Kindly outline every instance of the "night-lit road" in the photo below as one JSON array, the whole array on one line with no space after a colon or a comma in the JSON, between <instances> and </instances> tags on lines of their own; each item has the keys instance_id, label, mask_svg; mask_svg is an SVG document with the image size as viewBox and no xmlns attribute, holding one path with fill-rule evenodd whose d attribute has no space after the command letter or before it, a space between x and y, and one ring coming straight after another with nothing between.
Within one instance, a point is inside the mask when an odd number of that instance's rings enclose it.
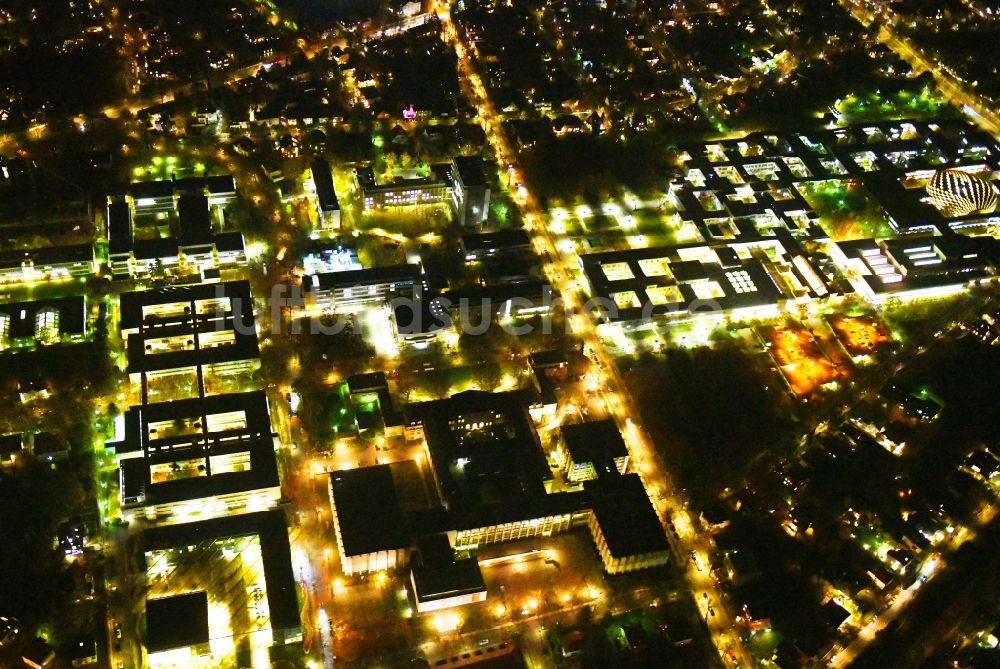
<instances>
[{"instance_id":1,"label":"night-lit road","mask_svg":"<svg viewBox=\"0 0 1000 669\"><path fill-rule=\"evenodd\" d=\"M969 87L948 71L940 64L930 59L923 50L913 44L906 38L893 30L894 19L885 5L880 5L880 12L877 14L867 7L865 0L840 0L841 4L858 22L867 27L875 25L879 28L878 39L913 67L915 71L927 71L931 73L940 92L951 102L963 108L973 121L996 138L1000 139L1000 115L993 111L988 100L970 90Z\"/></svg>"},{"instance_id":2,"label":"night-lit road","mask_svg":"<svg viewBox=\"0 0 1000 669\"><path fill-rule=\"evenodd\" d=\"M472 103L478 108L480 122L495 151L499 165L508 165L513 181L518 184L514 198L524 214L525 228L532 236L536 251L550 263L546 266L548 278L560 296L570 317L571 330L581 340L597 362L595 373L601 377L601 386L605 389L608 406L625 438L631 452L633 465L640 475L663 520L672 521L681 540L673 542L679 564L685 565L691 589L721 657L730 665L735 660L742 667L754 666L750 656L742 644L719 587L710 573L711 538L700 533L691 519L686 501L679 493L656 455L651 443L631 417L639 415L635 403L627 392L612 358L598 334L593 319L581 312L581 303L571 282L577 262L576 252L560 255L546 224L545 214L527 187L515 153L503 131L501 120L484 86L474 63L456 29L447 6L439 4L435 9L442 23L442 36L455 50L461 77L470 89Z\"/></svg>"},{"instance_id":3,"label":"night-lit road","mask_svg":"<svg viewBox=\"0 0 1000 669\"><path fill-rule=\"evenodd\" d=\"M863 625L855 638L846 647L836 646L831 651L827 666L835 669L849 666L869 645L876 637L878 633L886 628L904 612L922 588L946 567L946 559L940 555L953 552L976 535L975 531L963 527L934 555L925 562L921 570L924 580L918 579L908 588L897 595L889 607ZM995 506L990 505L982 508L976 519L976 527L985 527L995 518L997 511Z\"/></svg>"}]
</instances>

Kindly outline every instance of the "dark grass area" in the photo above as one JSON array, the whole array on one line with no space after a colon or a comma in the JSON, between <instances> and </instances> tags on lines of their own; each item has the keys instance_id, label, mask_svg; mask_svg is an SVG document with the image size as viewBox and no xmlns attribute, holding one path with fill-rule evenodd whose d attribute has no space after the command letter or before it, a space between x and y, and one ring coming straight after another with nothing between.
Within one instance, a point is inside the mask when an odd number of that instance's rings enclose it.
<instances>
[{"instance_id":1,"label":"dark grass area","mask_svg":"<svg viewBox=\"0 0 1000 669\"><path fill-rule=\"evenodd\" d=\"M527 177L536 193L543 199L576 197L580 196L602 200L626 187L640 194L652 190L662 191L665 187L669 167L667 138L656 133L640 133L623 140L618 136L602 136L584 135L559 138L548 136L540 138L534 147L522 153L522 161Z\"/></svg>"},{"instance_id":2,"label":"dark grass area","mask_svg":"<svg viewBox=\"0 0 1000 669\"><path fill-rule=\"evenodd\" d=\"M787 446L793 433L792 403L768 369L734 345L724 345L717 348L671 349L661 356L645 356L626 374L626 382L639 403L643 421L668 466L697 502L707 501L728 485L733 485L746 465L762 452Z\"/></svg>"},{"instance_id":3,"label":"dark grass area","mask_svg":"<svg viewBox=\"0 0 1000 669\"><path fill-rule=\"evenodd\" d=\"M923 429L915 431L907 447L907 455L915 482L925 482L928 488L940 484L941 472L952 471L977 444L995 444L1000 438L1000 414L995 410L997 381L1000 376L1000 347L988 346L970 336L955 340L946 340L933 347L907 367L894 381L904 390L911 392L926 388L946 402L938 417Z\"/></svg>"}]
</instances>

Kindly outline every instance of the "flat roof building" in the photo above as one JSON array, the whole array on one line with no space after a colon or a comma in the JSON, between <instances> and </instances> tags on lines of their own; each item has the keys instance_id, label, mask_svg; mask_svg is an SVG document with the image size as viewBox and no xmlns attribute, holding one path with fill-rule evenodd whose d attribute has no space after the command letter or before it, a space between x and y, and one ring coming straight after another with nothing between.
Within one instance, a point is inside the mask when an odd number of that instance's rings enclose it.
<instances>
[{"instance_id":1,"label":"flat roof building","mask_svg":"<svg viewBox=\"0 0 1000 669\"><path fill-rule=\"evenodd\" d=\"M105 215L109 265L114 278L149 276L157 272L172 274L195 273L224 266L235 266L246 262L243 238L239 231L222 231L224 221L223 208L236 198L235 179L230 174L210 177L133 183L129 186L116 188L108 195ZM165 219L168 225L166 235L161 228Z\"/></svg>"},{"instance_id":2,"label":"flat roof building","mask_svg":"<svg viewBox=\"0 0 1000 669\"><path fill-rule=\"evenodd\" d=\"M416 546L418 554L410 566L411 587L419 612L479 601L483 594L478 565L455 558L456 552L476 551L482 545L548 536L589 524L607 571L614 573L664 564L669 557L667 539L638 476L621 474L627 461L607 426L597 424L583 428L606 442L598 457L608 459L597 479L586 481L580 491L551 493L552 473L529 414L530 392L497 392L467 391L445 399L408 405L405 409L407 439L425 442L439 505L403 511L389 464L330 472L330 491L337 545L344 573L351 574L402 568Z\"/></svg>"},{"instance_id":3,"label":"flat roof building","mask_svg":"<svg viewBox=\"0 0 1000 669\"><path fill-rule=\"evenodd\" d=\"M87 336L87 324L86 301L84 296L74 296L56 299L9 303L0 306L0 350L19 347L32 347L38 344L51 344L62 342L80 341Z\"/></svg>"},{"instance_id":4,"label":"flat roof building","mask_svg":"<svg viewBox=\"0 0 1000 669\"><path fill-rule=\"evenodd\" d=\"M831 256L842 268L859 294L870 301L879 302L891 297L903 299L960 292L975 284L989 283L996 280L1000 255L1000 243L989 237L967 237L955 234L940 236L909 236L891 240L864 239L840 242L831 245Z\"/></svg>"},{"instance_id":5,"label":"flat roof building","mask_svg":"<svg viewBox=\"0 0 1000 669\"><path fill-rule=\"evenodd\" d=\"M481 158L458 156L449 163L432 165L429 176L398 177L386 183L379 183L372 168L364 167L355 169L355 184L361 194L363 210L368 211L386 208L433 204L449 201L460 225L478 226L487 220L490 202L490 188L486 179Z\"/></svg>"},{"instance_id":6,"label":"flat roof building","mask_svg":"<svg viewBox=\"0 0 1000 669\"><path fill-rule=\"evenodd\" d=\"M270 423L268 401L263 391L177 400L132 407L124 414L124 439L107 445L114 450L118 467L122 508L143 508L147 517L174 522L195 516L212 517L243 510L263 509L276 505L280 497L280 485L275 452L275 437Z\"/></svg>"},{"instance_id":7,"label":"flat roof building","mask_svg":"<svg viewBox=\"0 0 1000 669\"><path fill-rule=\"evenodd\" d=\"M363 210L367 211L387 208L434 204L444 202L448 199L450 187L448 181L438 177L434 171L435 167L440 171L439 166L432 166L432 176L423 177L398 178L386 183L378 183L373 170L368 167L355 169L355 182L361 194Z\"/></svg>"},{"instance_id":8,"label":"flat roof building","mask_svg":"<svg viewBox=\"0 0 1000 669\"><path fill-rule=\"evenodd\" d=\"M320 156L315 158L310 165L311 184L315 194L317 214L321 227L326 228L339 228L341 220L341 211L334 187L332 172L326 159Z\"/></svg>"},{"instance_id":9,"label":"flat roof building","mask_svg":"<svg viewBox=\"0 0 1000 669\"><path fill-rule=\"evenodd\" d=\"M467 261L480 260L493 255L515 251L531 251L532 247L530 237L525 230L518 228L485 233L463 234L460 238L460 246Z\"/></svg>"},{"instance_id":10,"label":"flat roof building","mask_svg":"<svg viewBox=\"0 0 1000 669\"><path fill-rule=\"evenodd\" d=\"M143 397L147 396L147 379L190 371L198 372L200 384L204 384L204 373L223 374L251 370L259 364L259 350L254 319L254 307L248 281L233 281L222 283L176 286L138 292L123 293L120 298L120 331L127 344L128 373L143 383Z\"/></svg>"},{"instance_id":11,"label":"flat roof building","mask_svg":"<svg viewBox=\"0 0 1000 669\"><path fill-rule=\"evenodd\" d=\"M50 462L65 460L69 456L70 450L70 442L66 437L52 432L43 431L32 434L31 441L31 451L34 458Z\"/></svg>"},{"instance_id":12,"label":"flat roof building","mask_svg":"<svg viewBox=\"0 0 1000 669\"><path fill-rule=\"evenodd\" d=\"M487 592L480 567L475 557L457 558L447 536L442 533L419 538L417 550L413 558L410 570L410 583L417 613L423 613L485 601Z\"/></svg>"},{"instance_id":13,"label":"flat roof building","mask_svg":"<svg viewBox=\"0 0 1000 669\"><path fill-rule=\"evenodd\" d=\"M215 642L231 649L234 637L248 637L253 645L262 642L257 632L267 632L265 645L280 645L302 641L302 628L295 576L292 565L287 523L282 510L272 510L188 523L162 526L146 530L140 536L150 596L156 598L201 593L196 601L192 599L184 603L198 622L197 637L190 628L166 645L204 639L213 651ZM164 617L165 626L147 626L151 634L156 630L154 639L167 640L172 632L164 628L171 624L182 628L188 619ZM226 614L210 618L207 633L200 620L201 610L208 611L212 607L220 607ZM234 583L223 575L231 572L241 577ZM227 626L215 623L228 620ZM225 663L228 658L215 658Z\"/></svg>"},{"instance_id":14,"label":"flat roof building","mask_svg":"<svg viewBox=\"0 0 1000 669\"><path fill-rule=\"evenodd\" d=\"M392 324L397 343L418 349L425 348L448 333L455 333L454 324L451 317L439 299L422 295L411 301L395 303L392 310Z\"/></svg>"},{"instance_id":15,"label":"flat roof building","mask_svg":"<svg viewBox=\"0 0 1000 669\"><path fill-rule=\"evenodd\" d=\"M363 402L371 396L377 401L379 410L382 415L383 421L386 426L401 426L403 420L402 413L396 409L389 390L388 381L384 372L379 371L352 375L346 379L349 394L353 402Z\"/></svg>"},{"instance_id":16,"label":"flat roof building","mask_svg":"<svg viewBox=\"0 0 1000 669\"><path fill-rule=\"evenodd\" d=\"M593 513L589 525L606 571L612 574L622 573L644 568L667 564L670 559L670 546L662 525L637 473L620 476L607 476L587 481L584 485Z\"/></svg>"},{"instance_id":17,"label":"flat roof building","mask_svg":"<svg viewBox=\"0 0 1000 669\"><path fill-rule=\"evenodd\" d=\"M552 476L528 410L529 399L520 391L494 393L469 390L444 399L408 405L405 410L408 426L420 425L427 445L432 467L446 506L458 508L473 508L481 505L502 504L518 499L544 496Z\"/></svg>"},{"instance_id":18,"label":"flat roof building","mask_svg":"<svg viewBox=\"0 0 1000 669\"><path fill-rule=\"evenodd\" d=\"M0 252L0 284L18 284L51 281L59 281L96 275L98 267L94 246L90 244L64 246Z\"/></svg>"},{"instance_id":19,"label":"flat roof building","mask_svg":"<svg viewBox=\"0 0 1000 669\"><path fill-rule=\"evenodd\" d=\"M0 466L7 467L15 465L22 457L25 445L25 435L22 433L13 433L11 434L0 435Z\"/></svg>"},{"instance_id":20,"label":"flat roof building","mask_svg":"<svg viewBox=\"0 0 1000 669\"><path fill-rule=\"evenodd\" d=\"M594 297L600 300L597 308L603 320L610 323L641 324L654 319L683 320L705 317L720 317L727 314L777 314L786 303L821 298L832 293L828 282L815 267L812 260L790 236L782 235L749 243L715 244L698 243L589 254L579 258Z\"/></svg>"},{"instance_id":21,"label":"flat roof building","mask_svg":"<svg viewBox=\"0 0 1000 669\"><path fill-rule=\"evenodd\" d=\"M331 472L329 476L329 487L336 540L343 572L349 575L399 568L405 565L411 546L411 536L397 497L390 465L378 465L370 467Z\"/></svg>"},{"instance_id":22,"label":"flat roof building","mask_svg":"<svg viewBox=\"0 0 1000 669\"><path fill-rule=\"evenodd\" d=\"M323 273L304 276L302 285L307 308L323 310L327 310L385 303L397 296L411 296L422 284L422 271L420 266L415 264L402 264L365 269Z\"/></svg>"},{"instance_id":23,"label":"flat roof building","mask_svg":"<svg viewBox=\"0 0 1000 669\"><path fill-rule=\"evenodd\" d=\"M962 121L919 121L899 120L851 125L834 129L779 133L758 131L744 137L685 145L677 152L681 166L669 191L681 217L694 223L706 240L749 240L771 236L782 229L799 238L825 238L816 213L799 192L799 187L817 181L858 178L885 209L896 232L941 231L1000 222L995 206L972 211L939 209L927 202L925 186L942 172L964 171L982 175L995 192L997 183L992 178L1000 164L1000 145L987 134Z\"/></svg>"},{"instance_id":24,"label":"flat roof building","mask_svg":"<svg viewBox=\"0 0 1000 669\"><path fill-rule=\"evenodd\" d=\"M560 452L563 463L563 468L569 481L576 483L608 475L624 475L629 461L628 449L614 420L604 420L562 425L560 429Z\"/></svg>"},{"instance_id":25,"label":"flat roof building","mask_svg":"<svg viewBox=\"0 0 1000 669\"><path fill-rule=\"evenodd\" d=\"M452 187L452 203L460 225L467 226L479 226L486 222L489 213L490 199L490 188L484 172L483 161L479 156L458 156L453 159L450 171Z\"/></svg>"},{"instance_id":26,"label":"flat roof building","mask_svg":"<svg viewBox=\"0 0 1000 669\"><path fill-rule=\"evenodd\" d=\"M525 281L485 286L472 286L448 291L440 297L447 302L447 308L459 316L459 323L463 315L467 319L488 312L492 315L502 319L546 314L550 311L557 298L549 282L542 279L530 279Z\"/></svg>"},{"instance_id":27,"label":"flat roof building","mask_svg":"<svg viewBox=\"0 0 1000 669\"><path fill-rule=\"evenodd\" d=\"M208 599L206 591L196 591L178 595L146 600L146 650L151 655L174 650L189 648L198 649L196 654L206 654L209 641L208 610Z\"/></svg>"}]
</instances>

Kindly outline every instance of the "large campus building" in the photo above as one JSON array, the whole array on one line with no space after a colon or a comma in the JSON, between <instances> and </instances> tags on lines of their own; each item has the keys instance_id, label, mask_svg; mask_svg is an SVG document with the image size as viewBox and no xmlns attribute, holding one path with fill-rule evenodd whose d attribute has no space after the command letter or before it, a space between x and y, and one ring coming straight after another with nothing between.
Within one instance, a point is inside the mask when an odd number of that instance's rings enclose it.
<instances>
[{"instance_id":1,"label":"large campus building","mask_svg":"<svg viewBox=\"0 0 1000 669\"><path fill-rule=\"evenodd\" d=\"M770 236L783 229L798 237L823 237L816 214L803 196L803 188L812 182L853 179L863 185L885 210L890 224L897 233L942 233L1000 223L1000 215L996 210L997 176L1000 172L1000 147L987 133L957 121L885 121L833 129L788 133L756 132L742 138L686 145L678 153L680 166L669 192L682 220L693 222L706 241Z\"/></svg>"},{"instance_id":2,"label":"large campus building","mask_svg":"<svg viewBox=\"0 0 1000 669\"><path fill-rule=\"evenodd\" d=\"M865 239L841 242L832 245L831 255L849 278L857 293L872 302L879 302L894 296L908 298L946 294L962 291L973 285L984 285L995 282L1000 272L1000 244L992 237L967 237L955 234L939 236L929 235L908 236L890 240Z\"/></svg>"},{"instance_id":3,"label":"large campus building","mask_svg":"<svg viewBox=\"0 0 1000 669\"><path fill-rule=\"evenodd\" d=\"M122 294L120 302L120 328L126 347L128 372L141 391L141 402L124 413L117 442L111 444L119 466L121 506L136 509L151 518L173 522L194 516L209 517L273 507L280 496L274 437L270 422L268 402L263 392L234 392L224 381L239 373L253 371L260 363L250 286L245 280L218 284L198 284ZM184 389L178 398L176 386Z\"/></svg>"},{"instance_id":4,"label":"large campus building","mask_svg":"<svg viewBox=\"0 0 1000 669\"><path fill-rule=\"evenodd\" d=\"M275 510L152 528L141 533L140 542L146 578L147 598L145 604L146 633L143 641L144 667L169 667L236 666L240 652L266 652L269 647L302 641L302 628L286 522L283 512Z\"/></svg>"},{"instance_id":5,"label":"large campus building","mask_svg":"<svg viewBox=\"0 0 1000 669\"><path fill-rule=\"evenodd\" d=\"M275 507L280 497L280 486L275 453L276 443L270 421L268 402L262 390L162 402L133 407L124 414L124 435L120 442L108 444L114 451L119 470L121 503L124 509L136 509L150 518L173 521L194 517L222 516L249 510L260 510Z\"/></svg>"},{"instance_id":6,"label":"large campus building","mask_svg":"<svg viewBox=\"0 0 1000 669\"><path fill-rule=\"evenodd\" d=\"M637 475L626 473L627 454L621 455L617 442L621 438L613 424L579 428L579 434L602 435L609 443L591 451L590 475L581 473L576 479L587 483L573 492L552 492L553 473L544 454L530 414L531 398L521 391L495 393L467 391L445 399L409 405L404 409L407 438L425 446L440 505L406 512L399 496L390 464L330 473L330 483L336 544L346 575L408 566L419 611L482 600L484 590L475 564L466 560L484 545L552 535L577 527L589 527L608 573L618 573L667 563L670 546L656 512ZM625 516L636 520L639 536L614 526ZM447 537L448 551L442 550L440 537Z\"/></svg>"},{"instance_id":7,"label":"large campus building","mask_svg":"<svg viewBox=\"0 0 1000 669\"><path fill-rule=\"evenodd\" d=\"M776 315L790 304L826 297L832 292L829 279L819 267L823 259L805 251L801 244L786 231L771 237L742 241L699 243L589 254L581 257L581 265L597 303L595 307L605 322L627 325L645 324L654 319L679 320L703 317Z\"/></svg>"},{"instance_id":8,"label":"large campus building","mask_svg":"<svg viewBox=\"0 0 1000 669\"><path fill-rule=\"evenodd\" d=\"M120 300L120 332L126 343L128 365L127 371L134 381L142 383L145 398L150 379L187 373L195 374L200 388L204 388L206 375L222 375L251 370L259 366L259 351L254 320L253 302L248 281L234 281L224 283L177 286L146 291L123 293Z\"/></svg>"},{"instance_id":9,"label":"large campus building","mask_svg":"<svg viewBox=\"0 0 1000 669\"><path fill-rule=\"evenodd\" d=\"M145 633L142 646L144 667L182 667L237 666L243 653L265 656L271 646L302 641L302 629L285 514L278 506L282 494L276 455L278 444L265 391L232 392L233 384L218 382L255 368L259 361L252 297L246 280L223 283L184 285L123 294L120 299L119 325L126 347L128 371L141 390L141 400L118 418L115 440L105 445L113 452L118 466L120 502L124 517L144 516L148 525L139 537L146 578Z\"/></svg>"},{"instance_id":10,"label":"large campus building","mask_svg":"<svg viewBox=\"0 0 1000 669\"><path fill-rule=\"evenodd\" d=\"M460 157L455 158L451 163L431 166L431 175L423 177L397 178L392 181L379 183L372 168L359 168L355 170L355 183L361 195L362 206L365 211L449 202L460 225L478 226L487 220L490 202L490 189L484 173L482 158L474 157Z\"/></svg>"},{"instance_id":11,"label":"large campus building","mask_svg":"<svg viewBox=\"0 0 1000 669\"><path fill-rule=\"evenodd\" d=\"M232 176L209 177L135 183L108 194L106 213L108 262L113 278L127 278L171 274L189 274L246 263L243 235L236 231L224 232L224 207L236 198L235 182Z\"/></svg>"}]
</instances>

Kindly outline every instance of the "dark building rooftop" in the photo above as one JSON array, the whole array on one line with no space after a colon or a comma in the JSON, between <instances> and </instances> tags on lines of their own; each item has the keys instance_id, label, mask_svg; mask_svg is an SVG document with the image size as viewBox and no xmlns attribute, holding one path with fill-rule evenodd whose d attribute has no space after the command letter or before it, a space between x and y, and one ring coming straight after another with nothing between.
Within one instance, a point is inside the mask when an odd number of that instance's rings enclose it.
<instances>
[{"instance_id":1,"label":"dark building rooftop","mask_svg":"<svg viewBox=\"0 0 1000 669\"><path fill-rule=\"evenodd\" d=\"M159 181L134 182L129 189L130 194L137 200L172 198L174 194L174 182L169 180L163 180Z\"/></svg>"},{"instance_id":2,"label":"dark building rooftop","mask_svg":"<svg viewBox=\"0 0 1000 669\"><path fill-rule=\"evenodd\" d=\"M0 436L0 461L16 455L20 454L24 446L24 435L21 433L14 433Z\"/></svg>"},{"instance_id":3,"label":"dark building rooftop","mask_svg":"<svg viewBox=\"0 0 1000 669\"><path fill-rule=\"evenodd\" d=\"M180 194L198 192L206 192L210 195L215 196L235 195L236 189L235 178L231 175L217 175L205 177L189 177L180 179L137 182L132 183L124 188L118 187L117 192L128 192L135 200L154 198L160 199L173 197L175 193Z\"/></svg>"},{"instance_id":4,"label":"dark building rooftop","mask_svg":"<svg viewBox=\"0 0 1000 669\"><path fill-rule=\"evenodd\" d=\"M351 394L370 392L376 393L388 388L388 382L385 373L381 371L374 372L355 374L346 379L348 389Z\"/></svg>"},{"instance_id":5,"label":"dark building rooftop","mask_svg":"<svg viewBox=\"0 0 1000 669\"><path fill-rule=\"evenodd\" d=\"M455 169L462 183L466 188L480 186L487 186L487 182L483 165L483 160L477 156L459 156L454 158L453 162Z\"/></svg>"},{"instance_id":6,"label":"dark building rooftop","mask_svg":"<svg viewBox=\"0 0 1000 669\"><path fill-rule=\"evenodd\" d=\"M408 526L401 510L389 464L329 473L331 497L337 517L345 554L349 556L361 555L378 551L405 548L410 545Z\"/></svg>"},{"instance_id":7,"label":"dark building rooftop","mask_svg":"<svg viewBox=\"0 0 1000 669\"><path fill-rule=\"evenodd\" d=\"M183 524L169 525L146 530L142 535L143 551L163 550L234 537L257 536L260 544L268 605L272 630L295 629L301 626L295 578L292 566L286 519L282 510L273 510Z\"/></svg>"},{"instance_id":8,"label":"dark building rooftop","mask_svg":"<svg viewBox=\"0 0 1000 669\"><path fill-rule=\"evenodd\" d=\"M496 313L506 315L516 307L525 307L529 304L533 307L541 307L551 304L557 299L548 281L539 279L529 279L521 282L484 286L472 286L450 291L444 294L453 307L459 306L464 299L472 308L487 307Z\"/></svg>"},{"instance_id":9,"label":"dark building rooftop","mask_svg":"<svg viewBox=\"0 0 1000 669\"><path fill-rule=\"evenodd\" d=\"M212 241L212 231L209 200L206 195L199 193L186 193L177 199L177 209L180 229L179 240L180 244L185 245L206 244Z\"/></svg>"},{"instance_id":10,"label":"dark building rooftop","mask_svg":"<svg viewBox=\"0 0 1000 669\"><path fill-rule=\"evenodd\" d=\"M403 264L337 272L326 272L305 277L303 281L303 289L305 293L318 291L395 282L409 282L416 284L420 282L421 274L421 269L419 265L411 264Z\"/></svg>"},{"instance_id":11,"label":"dark building rooftop","mask_svg":"<svg viewBox=\"0 0 1000 669\"><path fill-rule=\"evenodd\" d=\"M93 263L95 258L93 246L88 244L48 247L27 250L16 250L0 252L0 270L4 269L21 268L25 262L30 261L36 266L61 265L76 263Z\"/></svg>"},{"instance_id":12,"label":"dark building rooftop","mask_svg":"<svg viewBox=\"0 0 1000 669\"><path fill-rule=\"evenodd\" d=\"M411 576L417 601L423 603L484 591L486 587L476 558L455 559L447 535L440 534L422 538L418 545L418 553L411 568Z\"/></svg>"},{"instance_id":13,"label":"dark building rooftop","mask_svg":"<svg viewBox=\"0 0 1000 669\"><path fill-rule=\"evenodd\" d=\"M109 253L113 255L117 254L126 253L132 249L134 241L134 234L131 207L125 199L116 199L108 203L107 217L109 248Z\"/></svg>"},{"instance_id":14,"label":"dark building rooftop","mask_svg":"<svg viewBox=\"0 0 1000 669\"><path fill-rule=\"evenodd\" d=\"M230 175L203 177L193 177L184 179L143 182L112 188L109 194L106 215L109 255L118 257L131 253L139 260L176 257L182 247L188 252L205 253L213 243L219 251L237 251L242 249L242 234L231 232L227 250L218 247L216 234L212 227L211 205L224 203L235 196L235 179ZM149 210L161 213L176 210L178 224L169 237L150 239L136 239L134 214ZM236 247L233 235L239 236L240 244ZM126 197L132 195L131 203Z\"/></svg>"},{"instance_id":15,"label":"dark building rooftop","mask_svg":"<svg viewBox=\"0 0 1000 669\"><path fill-rule=\"evenodd\" d=\"M538 370L565 367L569 364L568 356L565 352L557 350L545 350L532 352L528 354L528 361L530 368Z\"/></svg>"},{"instance_id":16,"label":"dark building rooftop","mask_svg":"<svg viewBox=\"0 0 1000 669\"><path fill-rule=\"evenodd\" d=\"M9 303L0 306L0 316L5 316L9 319L6 334L8 339L31 339L37 337L37 318L40 313L47 310L53 310L58 314L56 324L59 335L82 335L86 333L86 309L84 296L72 296L56 299Z\"/></svg>"},{"instance_id":17,"label":"dark building rooftop","mask_svg":"<svg viewBox=\"0 0 1000 669\"><path fill-rule=\"evenodd\" d=\"M330 212L339 210L339 203L335 192L332 175L329 165L325 158L318 157L311 162L311 170L317 196L321 210L325 212Z\"/></svg>"},{"instance_id":18,"label":"dark building rooftop","mask_svg":"<svg viewBox=\"0 0 1000 669\"><path fill-rule=\"evenodd\" d=\"M367 393L373 393L377 395L379 407L385 426L394 426L402 424L402 413L395 408L384 372L378 371L377 372L363 373L350 376L347 380L348 391L352 396Z\"/></svg>"},{"instance_id":19,"label":"dark building rooftop","mask_svg":"<svg viewBox=\"0 0 1000 669\"><path fill-rule=\"evenodd\" d=\"M446 502L457 508L496 503L510 503L520 499L545 496L544 483L552 477L528 411L529 398L520 391L498 393L467 391L445 399L410 405L405 408L408 423L422 423L432 462Z\"/></svg>"},{"instance_id":20,"label":"dark building rooftop","mask_svg":"<svg viewBox=\"0 0 1000 669\"><path fill-rule=\"evenodd\" d=\"M531 243L530 236L522 229L507 229L502 231L474 234L466 234L461 236L461 244L467 257L474 256L488 255L502 251L513 249L531 249Z\"/></svg>"},{"instance_id":21,"label":"dark building rooftop","mask_svg":"<svg viewBox=\"0 0 1000 669\"><path fill-rule=\"evenodd\" d=\"M425 297L412 302L406 301L393 306L393 316L397 331L401 334L408 335L433 333L452 324L451 318L440 303Z\"/></svg>"},{"instance_id":22,"label":"dark building rooftop","mask_svg":"<svg viewBox=\"0 0 1000 669\"><path fill-rule=\"evenodd\" d=\"M69 449L69 443L67 439L59 436L51 432L37 432L33 438L33 454L37 457L49 457L56 456L68 453Z\"/></svg>"},{"instance_id":23,"label":"dark building rooftop","mask_svg":"<svg viewBox=\"0 0 1000 669\"><path fill-rule=\"evenodd\" d=\"M561 426L561 433L573 463L591 462L599 476L610 474L617 475L618 471L614 463L615 458L628 457L628 450L620 431L612 419L602 420Z\"/></svg>"},{"instance_id":24,"label":"dark building rooftop","mask_svg":"<svg viewBox=\"0 0 1000 669\"><path fill-rule=\"evenodd\" d=\"M147 650L152 653L206 644L209 640L207 592L197 591L180 595L148 600L146 604Z\"/></svg>"},{"instance_id":25,"label":"dark building rooftop","mask_svg":"<svg viewBox=\"0 0 1000 669\"><path fill-rule=\"evenodd\" d=\"M584 485L585 491L591 502L593 512L612 556L616 558L668 550L669 544L661 523L637 473L620 476L604 477L588 481Z\"/></svg>"}]
</instances>

